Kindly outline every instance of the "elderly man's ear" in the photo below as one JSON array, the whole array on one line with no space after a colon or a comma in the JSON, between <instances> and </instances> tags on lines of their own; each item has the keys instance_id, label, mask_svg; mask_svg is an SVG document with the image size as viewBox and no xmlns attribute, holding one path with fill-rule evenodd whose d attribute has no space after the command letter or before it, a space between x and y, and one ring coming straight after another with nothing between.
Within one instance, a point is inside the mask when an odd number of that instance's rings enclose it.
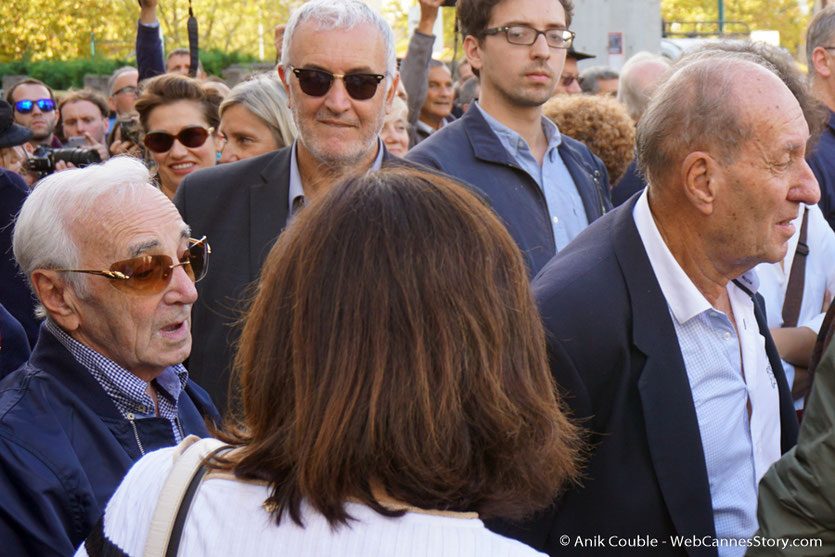
<instances>
[{"instance_id":1,"label":"elderly man's ear","mask_svg":"<svg viewBox=\"0 0 835 557\"><path fill-rule=\"evenodd\" d=\"M35 270L30 277L38 298L50 317L64 330L70 332L76 330L80 323L79 315L76 309L77 305L77 297L74 291L63 279L57 271L49 270Z\"/></svg>"},{"instance_id":2,"label":"elderly man's ear","mask_svg":"<svg viewBox=\"0 0 835 557\"><path fill-rule=\"evenodd\" d=\"M688 201L700 212L706 215L712 214L719 186L724 175L722 167L710 154L700 151L696 151L687 155L681 165L682 180L684 187L684 194Z\"/></svg>"}]
</instances>

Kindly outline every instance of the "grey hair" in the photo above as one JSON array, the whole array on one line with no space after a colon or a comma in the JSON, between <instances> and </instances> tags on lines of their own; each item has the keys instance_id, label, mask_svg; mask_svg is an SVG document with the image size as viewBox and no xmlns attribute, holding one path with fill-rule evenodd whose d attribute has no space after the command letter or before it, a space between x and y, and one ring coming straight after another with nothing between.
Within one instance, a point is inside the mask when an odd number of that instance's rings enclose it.
<instances>
[{"instance_id":1,"label":"grey hair","mask_svg":"<svg viewBox=\"0 0 835 557\"><path fill-rule=\"evenodd\" d=\"M384 39L387 77L386 91L388 91L397 75L394 35L389 24L381 15L366 4L358 0L312 0L305 3L293 12L287 24L283 38L281 63L285 68L290 65L290 48L296 29L300 24L310 21L320 30L347 30L366 23L376 26Z\"/></svg>"},{"instance_id":2,"label":"grey hair","mask_svg":"<svg viewBox=\"0 0 835 557\"><path fill-rule=\"evenodd\" d=\"M456 102L459 107L470 104L473 100L477 100L479 92L479 87L480 85L479 78L474 76L469 78L460 85L457 90L457 95Z\"/></svg>"},{"instance_id":3,"label":"grey hair","mask_svg":"<svg viewBox=\"0 0 835 557\"><path fill-rule=\"evenodd\" d=\"M112 97L114 93L114 89L115 83L120 76L127 73L132 72L138 72L137 68L130 66L124 66L114 71L108 81L108 88L109 96Z\"/></svg>"},{"instance_id":4,"label":"grey hair","mask_svg":"<svg viewBox=\"0 0 835 557\"><path fill-rule=\"evenodd\" d=\"M101 212L102 197L108 195L111 206L130 207L138 191L145 188L155 188L150 185L150 174L142 162L132 157L117 156L101 164L54 173L40 181L26 199L16 220L13 235L13 248L15 259L31 286L31 274L38 269L78 268L82 263L74 224L83 219L95 219L94 215ZM66 273L66 280L81 299L87 295L85 275L77 273Z\"/></svg>"},{"instance_id":5,"label":"grey hair","mask_svg":"<svg viewBox=\"0 0 835 557\"><path fill-rule=\"evenodd\" d=\"M240 104L263 122L270 130L278 146L281 147L290 145L297 135L297 129L287 106L287 95L276 72L266 72L253 75L249 79L238 84L234 87L220 105L219 112L222 121L224 111L233 105Z\"/></svg>"},{"instance_id":6,"label":"grey hair","mask_svg":"<svg viewBox=\"0 0 835 557\"><path fill-rule=\"evenodd\" d=\"M636 144L639 170L650 184L660 185L666 175L678 168L679 159L685 153L701 150L710 150L724 164L731 164L743 144L753 133L750 122L741 108L735 84L739 71L748 66L763 67L742 54L717 51L711 55L683 61L673 66L673 74L656 91L637 127Z\"/></svg>"},{"instance_id":7,"label":"grey hair","mask_svg":"<svg viewBox=\"0 0 835 557\"><path fill-rule=\"evenodd\" d=\"M829 4L815 15L809 25L806 36L806 55L810 76L815 74L813 66L813 53L815 48L825 46L835 46L828 44L833 37L835 30L835 4Z\"/></svg>"},{"instance_id":8,"label":"grey hair","mask_svg":"<svg viewBox=\"0 0 835 557\"><path fill-rule=\"evenodd\" d=\"M593 66L587 68L580 73L579 80L582 91L586 93L597 93L600 87L598 82L601 80L615 79L619 78L619 72L610 66Z\"/></svg>"},{"instance_id":9,"label":"grey hair","mask_svg":"<svg viewBox=\"0 0 835 557\"><path fill-rule=\"evenodd\" d=\"M626 106L627 112L634 121L638 122L645 111L652 94L658 85L660 81L641 79L642 74L641 70L650 65L662 66L669 70L671 63L665 58L646 51L641 51L629 58L621 69L617 99Z\"/></svg>"}]
</instances>

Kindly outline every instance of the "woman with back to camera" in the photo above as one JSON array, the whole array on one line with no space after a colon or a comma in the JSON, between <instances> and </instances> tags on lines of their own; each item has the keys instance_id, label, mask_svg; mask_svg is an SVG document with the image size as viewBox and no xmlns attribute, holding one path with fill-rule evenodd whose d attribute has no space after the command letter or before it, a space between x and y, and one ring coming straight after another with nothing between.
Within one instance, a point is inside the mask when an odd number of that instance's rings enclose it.
<instances>
[{"instance_id":1,"label":"woman with back to camera","mask_svg":"<svg viewBox=\"0 0 835 557\"><path fill-rule=\"evenodd\" d=\"M526 545L486 530L480 518L519 518L550 504L564 482L577 478L578 432L563 414L546 359L545 338L518 247L494 215L471 193L446 177L409 168L389 168L348 180L305 209L278 240L266 260L256 296L245 323L235 363L240 378L241 418L220 437L236 448L209 462L211 471L194 498L182 535L180 555L400 556L515 557L541 555ZM172 464L172 449L147 455L132 469L106 509L102 529L105 538L128 555L139 555L146 541L149 516Z\"/></svg>"},{"instance_id":2,"label":"woman with back to camera","mask_svg":"<svg viewBox=\"0 0 835 557\"><path fill-rule=\"evenodd\" d=\"M272 72L253 75L250 79L236 85L220 105L220 137L222 145L220 163L231 162L248 158L278 149L290 145L298 134L287 104L287 95L277 75Z\"/></svg>"},{"instance_id":3,"label":"woman with back to camera","mask_svg":"<svg viewBox=\"0 0 835 557\"><path fill-rule=\"evenodd\" d=\"M160 188L169 198L173 197L180 182L185 176L198 169L215 165L217 161L216 131L219 124L218 107L221 98L213 91L205 88L197 80L178 74L165 74L148 80L135 106L144 135L143 143L155 167Z\"/></svg>"}]
</instances>

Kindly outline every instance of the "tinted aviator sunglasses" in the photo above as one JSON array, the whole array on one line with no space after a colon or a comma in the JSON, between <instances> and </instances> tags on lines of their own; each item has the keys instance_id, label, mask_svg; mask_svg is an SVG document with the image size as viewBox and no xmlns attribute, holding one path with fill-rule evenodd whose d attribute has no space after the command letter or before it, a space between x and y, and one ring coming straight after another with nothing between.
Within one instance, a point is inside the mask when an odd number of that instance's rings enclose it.
<instances>
[{"instance_id":1,"label":"tinted aviator sunglasses","mask_svg":"<svg viewBox=\"0 0 835 557\"><path fill-rule=\"evenodd\" d=\"M212 252L205 236L198 240L189 239L189 248L176 264L169 255L146 255L116 262L112 264L109 270L69 269L55 269L55 271L84 273L109 278L112 286L118 290L131 294L144 295L156 294L163 291L169 283L175 268L181 266L192 281L197 282L205 276L208 266L208 256Z\"/></svg>"},{"instance_id":2,"label":"tinted aviator sunglasses","mask_svg":"<svg viewBox=\"0 0 835 557\"><path fill-rule=\"evenodd\" d=\"M172 147L175 139L187 148L196 148L202 146L210 135L214 132L214 128L207 129L201 126L190 126L182 129L179 133L175 135L162 131L154 131L146 134L143 141L145 146L150 150L157 153L163 153L169 151Z\"/></svg>"},{"instance_id":3,"label":"tinted aviator sunglasses","mask_svg":"<svg viewBox=\"0 0 835 557\"><path fill-rule=\"evenodd\" d=\"M341 79L349 96L356 100L368 100L375 95L378 85L386 76L382 74L362 73L335 74L325 70L308 68L297 68L290 65L289 67L297 78L301 89L306 94L313 97L322 97L329 91L335 78Z\"/></svg>"},{"instance_id":4,"label":"tinted aviator sunglasses","mask_svg":"<svg viewBox=\"0 0 835 557\"><path fill-rule=\"evenodd\" d=\"M22 114L27 114L33 111L35 105L42 112L51 112L56 108L53 100L46 98L33 101L28 99L15 102L15 110Z\"/></svg>"}]
</instances>

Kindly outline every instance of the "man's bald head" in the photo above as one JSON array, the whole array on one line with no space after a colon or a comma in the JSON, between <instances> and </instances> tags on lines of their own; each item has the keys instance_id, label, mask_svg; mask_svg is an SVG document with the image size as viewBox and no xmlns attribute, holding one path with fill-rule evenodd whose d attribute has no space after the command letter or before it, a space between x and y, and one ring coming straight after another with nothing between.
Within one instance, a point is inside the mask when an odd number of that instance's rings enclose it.
<instances>
[{"instance_id":1,"label":"man's bald head","mask_svg":"<svg viewBox=\"0 0 835 557\"><path fill-rule=\"evenodd\" d=\"M694 60L677 67L654 95L638 125L636 138L639 168L650 184L662 185L672 172L677 172L683 159L692 151L706 151L725 164L732 163L738 150L751 136L752 130L750 114L746 108L755 100L759 85L766 83L790 92L773 71L738 54L718 53L710 57Z\"/></svg>"}]
</instances>

